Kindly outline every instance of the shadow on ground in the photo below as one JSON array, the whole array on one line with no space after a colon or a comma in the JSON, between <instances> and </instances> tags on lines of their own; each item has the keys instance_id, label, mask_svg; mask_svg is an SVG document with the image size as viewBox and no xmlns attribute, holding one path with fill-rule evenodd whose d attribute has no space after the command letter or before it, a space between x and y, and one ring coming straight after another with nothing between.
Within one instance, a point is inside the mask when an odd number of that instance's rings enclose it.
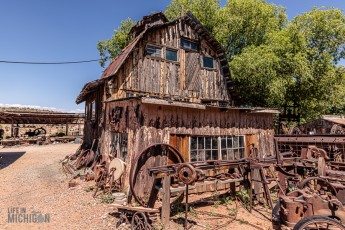
<instances>
[{"instance_id":1,"label":"shadow on ground","mask_svg":"<svg viewBox=\"0 0 345 230\"><path fill-rule=\"evenodd\" d=\"M25 153L25 151L20 151L22 152L0 152L0 170L4 168L5 168L13 163L18 159L24 155Z\"/></svg>"}]
</instances>

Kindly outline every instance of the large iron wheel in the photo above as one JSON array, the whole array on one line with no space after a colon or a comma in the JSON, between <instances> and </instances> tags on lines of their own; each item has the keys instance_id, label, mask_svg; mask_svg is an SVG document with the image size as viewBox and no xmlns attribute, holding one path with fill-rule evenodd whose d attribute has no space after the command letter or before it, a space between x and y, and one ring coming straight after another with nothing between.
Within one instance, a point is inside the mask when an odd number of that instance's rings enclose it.
<instances>
[{"instance_id":1,"label":"large iron wheel","mask_svg":"<svg viewBox=\"0 0 345 230\"><path fill-rule=\"evenodd\" d=\"M46 134L46 130L45 129L41 127L42 128L38 128L33 131L35 136L37 136L41 134Z\"/></svg>"},{"instance_id":2,"label":"large iron wheel","mask_svg":"<svg viewBox=\"0 0 345 230\"><path fill-rule=\"evenodd\" d=\"M336 220L325 216L310 216L301 220L294 226L293 230L344 230L345 226Z\"/></svg>"},{"instance_id":3,"label":"large iron wheel","mask_svg":"<svg viewBox=\"0 0 345 230\"><path fill-rule=\"evenodd\" d=\"M155 204L158 197L158 191L156 188L156 186L161 184L161 179L155 179L153 176L149 175L148 169L152 167L161 166L169 164L183 163L184 161L181 155L178 150L171 146L167 144L155 144L145 149L136 159L133 163L130 172L130 189L132 194L135 199L141 206L153 208ZM183 194L182 192L176 196L171 198L171 203L177 200Z\"/></svg>"},{"instance_id":4,"label":"large iron wheel","mask_svg":"<svg viewBox=\"0 0 345 230\"><path fill-rule=\"evenodd\" d=\"M137 212L133 215L131 223L131 229L134 230L146 230L150 229L149 226L150 226L148 222L147 218L145 214L141 212Z\"/></svg>"},{"instance_id":5,"label":"large iron wheel","mask_svg":"<svg viewBox=\"0 0 345 230\"><path fill-rule=\"evenodd\" d=\"M315 177L311 177L304 179L298 186L299 190L307 187L311 189L312 191L318 193L316 194L323 195L327 193L325 192L331 192L332 194L332 195L336 196L336 190L326 179Z\"/></svg>"}]
</instances>

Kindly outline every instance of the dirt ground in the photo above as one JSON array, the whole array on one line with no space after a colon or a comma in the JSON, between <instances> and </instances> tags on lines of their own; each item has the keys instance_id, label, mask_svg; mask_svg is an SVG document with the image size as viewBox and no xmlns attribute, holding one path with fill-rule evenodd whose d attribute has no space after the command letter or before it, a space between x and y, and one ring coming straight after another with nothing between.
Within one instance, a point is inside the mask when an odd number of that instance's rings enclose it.
<instances>
[{"instance_id":1,"label":"dirt ground","mask_svg":"<svg viewBox=\"0 0 345 230\"><path fill-rule=\"evenodd\" d=\"M68 183L71 178L63 173L61 166L61 161L65 156L75 152L79 146L78 144L54 144L43 146L25 146L0 149L0 229L97 229L116 229L117 219L108 214L115 211L111 205L102 203L101 199L92 197L93 193L90 189L95 183L77 180L77 186L69 188ZM271 229L270 211L262 207L250 214L239 202L231 201L226 197L220 202L209 201L209 205L194 206L189 214L190 219L198 223L191 229L214 229L222 223L231 222L222 229ZM182 205L173 219L178 219L184 216ZM173 230L183 229L182 224L177 224L172 221ZM163 229L164 225L157 224L156 229ZM200 198L191 196L191 202Z\"/></svg>"}]
</instances>

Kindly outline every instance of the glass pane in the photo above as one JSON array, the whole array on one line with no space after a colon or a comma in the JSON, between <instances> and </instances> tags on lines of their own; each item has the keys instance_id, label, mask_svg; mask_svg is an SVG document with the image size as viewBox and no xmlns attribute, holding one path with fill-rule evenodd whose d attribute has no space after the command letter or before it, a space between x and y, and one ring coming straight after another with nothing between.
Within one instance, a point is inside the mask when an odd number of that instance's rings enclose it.
<instances>
[{"instance_id":1,"label":"glass pane","mask_svg":"<svg viewBox=\"0 0 345 230\"><path fill-rule=\"evenodd\" d=\"M198 44L197 44L193 42L191 42L191 49L196 50L198 50Z\"/></svg>"},{"instance_id":2,"label":"glass pane","mask_svg":"<svg viewBox=\"0 0 345 230\"><path fill-rule=\"evenodd\" d=\"M173 61L177 61L177 51L171 50L166 50L166 59L169 60Z\"/></svg>"},{"instance_id":3,"label":"glass pane","mask_svg":"<svg viewBox=\"0 0 345 230\"><path fill-rule=\"evenodd\" d=\"M191 151L190 155L191 161L197 161L197 151Z\"/></svg>"},{"instance_id":4,"label":"glass pane","mask_svg":"<svg viewBox=\"0 0 345 230\"><path fill-rule=\"evenodd\" d=\"M211 160L212 158L211 159L212 154L211 156L211 150L206 150L205 153L205 160Z\"/></svg>"},{"instance_id":5,"label":"glass pane","mask_svg":"<svg viewBox=\"0 0 345 230\"><path fill-rule=\"evenodd\" d=\"M241 159L240 158L239 151L240 150L236 149L234 151L235 160Z\"/></svg>"},{"instance_id":6,"label":"glass pane","mask_svg":"<svg viewBox=\"0 0 345 230\"><path fill-rule=\"evenodd\" d=\"M244 144L244 136L239 136L239 147L245 147Z\"/></svg>"},{"instance_id":7,"label":"glass pane","mask_svg":"<svg viewBox=\"0 0 345 230\"><path fill-rule=\"evenodd\" d=\"M204 137L198 137L198 149L204 149Z\"/></svg>"},{"instance_id":8,"label":"glass pane","mask_svg":"<svg viewBox=\"0 0 345 230\"><path fill-rule=\"evenodd\" d=\"M222 160L228 160L227 154L227 150L221 150Z\"/></svg>"},{"instance_id":9,"label":"glass pane","mask_svg":"<svg viewBox=\"0 0 345 230\"><path fill-rule=\"evenodd\" d=\"M181 40L181 47L186 48L190 48L190 42L186 40L182 39Z\"/></svg>"},{"instance_id":10,"label":"glass pane","mask_svg":"<svg viewBox=\"0 0 345 230\"><path fill-rule=\"evenodd\" d=\"M205 137L205 149L211 149L211 137Z\"/></svg>"},{"instance_id":11,"label":"glass pane","mask_svg":"<svg viewBox=\"0 0 345 230\"><path fill-rule=\"evenodd\" d=\"M218 138L214 137L212 137L212 149L214 149L218 150Z\"/></svg>"},{"instance_id":12,"label":"glass pane","mask_svg":"<svg viewBox=\"0 0 345 230\"><path fill-rule=\"evenodd\" d=\"M227 148L232 148L233 146L232 141L232 137L228 137L227 140Z\"/></svg>"},{"instance_id":13,"label":"glass pane","mask_svg":"<svg viewBox=\"0 0 345 230\"><path fill-rule=\"evenodd\" d=\"M196 150L197 148L197 137L191 137L191 150Z\"/></svg>"},{"instance_id":14,"label":"glass pane","mask_svg":"<svg viewBox=\"0 0 345 230\"><path fill-rule=\"evenodd\" d=\"M227 147L226 144L226 137L222 137L221 140L221 149L225 149Z\"/></svg>"},{"instance_id":15,"label":"glass pane","mask_svg":"<svg viewBox=\"0 0 345 230\"><path fill-rule=\"evenodd\" d=\"M209 57L205 57L204 55L203 60L203 67L210 68L212 68L213 70L214 66L214 62L213 58Z\"/></svg>"},{"instance_id":16,"label":"glass pane","mask_svg":"<svg viewBox=\"0 0 345 230\"><path fill-rule=\"evenodd\" d=\"M229 160L234 160L234 150L233 149L229 149L228 151L227 149L228 159Z\"/></svg>"},{"instance_id":17,"label":"glass pane","mask_svg":"<svg viewBox=\"0 0 345 230\"><path fill-rule=\"evenodd\" d=\"M146 54L152 56L161 57L161 48L159 47L154 46L150 45L149 44L146 48Z\"/></svg>"},{"instance_id":18,"label":"glass pane","mask_svg":"<svg viewBox=\"0 0 345 230\"><path fill-rule=\"evenodd\" d=\"M239 147L239 137L238 136L234 136L233 139L233 146L234 148Z\"/></svg>"},{"instance_id":19,"label":"glass pane","mask_svg":"<svg viewBox=\"0 0 345 230\"><path fill-rule=\"evenodd\" d=\"M181 47L184 48L195 50L198 50L198 44L184 39L181 39Z\"/></svg>"},{"instance_id":20,"label":"glass pane","mask_svg":"<svg viewBox=\"0 0 345 230\"><path fill-rule=\"evenodd\" d=\"M198 151L198 161L204 161L205 159L205 150L200 150L202 151Z\"/></svg>"},{"instance_id":21,"label":"glass pane","mask_svg":"<svg viewBox=\"0 0 345 230\"><path fill-rule=\"evenodd\" d=\"M218 151L216 150L212 150L212 160L218 160Z\"/></svg>"}]
</instances>

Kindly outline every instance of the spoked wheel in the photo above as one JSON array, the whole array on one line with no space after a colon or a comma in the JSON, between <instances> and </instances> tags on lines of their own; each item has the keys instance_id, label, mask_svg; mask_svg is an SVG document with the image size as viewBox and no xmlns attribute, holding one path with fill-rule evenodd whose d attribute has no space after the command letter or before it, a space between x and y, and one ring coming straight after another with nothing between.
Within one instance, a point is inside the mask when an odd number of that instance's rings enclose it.
<instances>
[{"instance_id":1,"label":"spoked wheel","mask_svg":"<svg viewBox=\"0 0 345 230\"><path fill-rule=\"evenodd\" d=\"M133 215L131 223L131 229L134 230L149 230L150 228L150 226L148 222L147 218L145 214L141 212L137 212Z\"/></svg>"},{"instance_id":2,"label":"spoked wheel","mask_svg":"<svg viewBox=\"0 0 345 230\"><path fill-rule=\"evenodd\" d=\"M38 128L33 131L35 136L37 136L41 134L46 134L46 130L45 129L41 127L42 128Z\"/></svg>"},{"instance_id":3,"label":"spoked wheel","mask_svg":"<svg viewBox=\"0 0 345 230\"><path fill-rule=\"evenodd\" d=\"M332 195L336 196L337 193L336 192L335 188L326 180L321 178L315 177L309 177L311 178L307 178L301 182L298 186L299 189L302 189L307 187L311 189L312 191L318 193L316 194L323 195L327 193L325 192L331 192L332 194Z\"/></svg>"},{"instance_id":4,"label":"spoked wheel","mask_svg":"<svg viewBox=\"0 0 345 230\"><path fill-rule=\"evenodd\" d=\"M322 216L311 216L303 219L298 222L293 229L294 230L345 230L345 226L336 220L328 217Z\"/></svg>"},{"instance_id":5,"label":"spoked wheel","mask_svg":"<svg viewBox=\"0 0 345 230\"><path fill-rule=\"evenodd\" d=\"M153 208L155 204L158 197L158 191L156 187L161 185L161 178L155 179L153 176L149 174L148 169L154 167L166 165L168 164L183 163L184 160L178 150L171 146L166 144L156 144L149 147L142 152L133 163L131 168L130 175L130 189L132 194L135 199L141 206L146 207ZM183 192L182 192L176 196L171 198L171 203L177 200L182 196Z\"/></svg>"}]
</instances>

